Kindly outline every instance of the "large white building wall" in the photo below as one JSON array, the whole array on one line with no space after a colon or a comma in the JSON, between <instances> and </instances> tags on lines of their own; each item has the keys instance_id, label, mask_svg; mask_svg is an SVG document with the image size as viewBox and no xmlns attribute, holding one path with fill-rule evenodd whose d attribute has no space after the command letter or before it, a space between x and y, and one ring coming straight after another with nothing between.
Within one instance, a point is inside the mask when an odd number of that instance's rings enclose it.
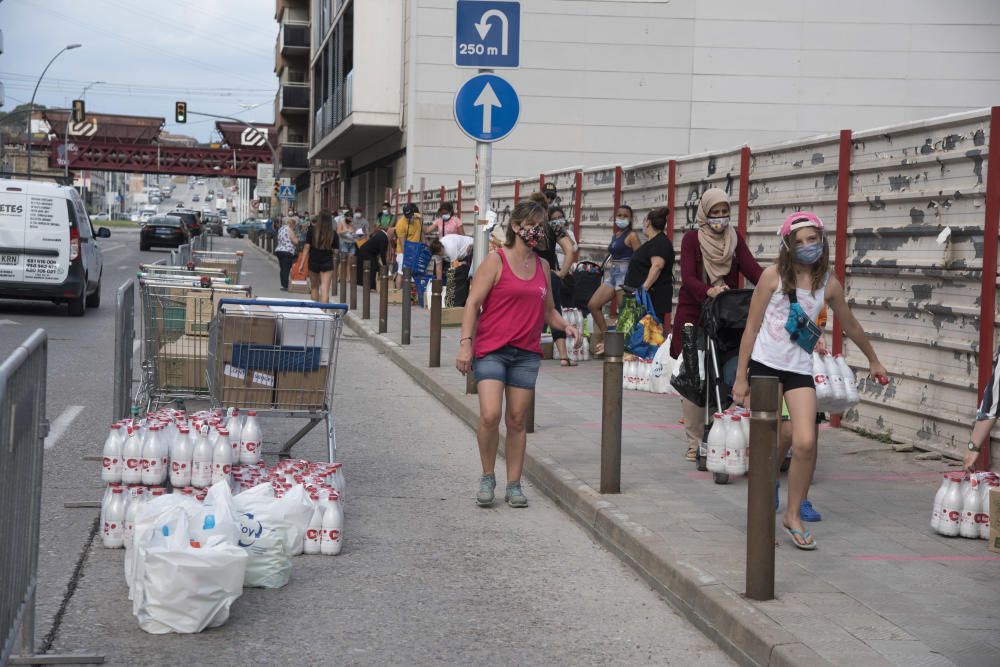
<instances>
[{"instance_id":1,"label":"large white building wall","mask_svg":"<svg viewBox=\"0 0 1000 667\"><path fill-rule=\"evenodd\" d=\"M864 128L995 104L1000 100L1000 0L968 0L951 4L933 0L843 0L833 3L808 0L673 0L667 3L570 0L523 0L521 69L497 72L517 88L522 104L520 123L511 135L494 146L494 179L526 176L570 165L626 164L748 143L757 145L851 127ZM428 187L473 177L473 143L456 126L451 112L454 93L475 71L452 66L455 0L404 0L416 23L406 26L406 71L415 73L404 89L407 159L394 164L393 179L397 187L417 186L423 176Z\"/></svg>"}]
</instances>

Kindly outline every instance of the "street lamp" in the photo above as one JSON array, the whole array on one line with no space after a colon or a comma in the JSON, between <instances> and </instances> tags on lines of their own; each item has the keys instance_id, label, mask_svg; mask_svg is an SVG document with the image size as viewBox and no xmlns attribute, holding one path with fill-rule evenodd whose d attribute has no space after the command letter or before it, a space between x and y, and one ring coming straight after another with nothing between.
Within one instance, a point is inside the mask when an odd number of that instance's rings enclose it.
<instances>
[{"instance_id":1,"label":"street lamp","mask_svg":"<svg viewBox=\"0 0 1000 667\"><path fill-rule=\"evenodd\" d=\"M68 138L68 131L71 118L71 114L68 113L64 130L63 156L64 160L64 176L68 181L69 173L69 161ZM94 81L85 86L80 96L81 100L85 99L85 96L88 90L95 85L103 84L106 82L100 81ZM29 138L29 146L30 144L30 136Z\"/></svg>"},{"instance_id":2,"label":"street lamp","mask_svg":"<svg viewBox=\"0 0 1000 667\"><path fill-rule=\"evenodd\" d=\"M27 171L28 180L31 180L32 164L32 145L31 118L34 106L34 103L38 88L48 69L53 63L63 52L81 47L83 44L75 43L66 46L55 54L43 70L36 84L29 104L28 123L28 147L27 156L28 160Z\"/></svg>"}]
</instances>

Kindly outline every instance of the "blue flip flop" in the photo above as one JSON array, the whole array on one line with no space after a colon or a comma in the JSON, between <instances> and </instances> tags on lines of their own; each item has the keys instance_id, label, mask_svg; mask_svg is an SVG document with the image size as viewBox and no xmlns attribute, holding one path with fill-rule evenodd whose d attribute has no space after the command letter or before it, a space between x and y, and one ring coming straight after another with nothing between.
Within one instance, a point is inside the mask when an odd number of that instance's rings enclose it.
<instances>
[{"instance_id":1,"label":"blue flip flop","mask_svg":"<svg viewBox=\"0 0 1000 667\"><path fill-rule=\"evenodd\" d=\"M784 529L791 539L794 546L799 549L804 550L815 550L817 547L815 540L810 541L811 537L809 530L800 531L783 526ZM804 544L795 539L797 534L805 542Z\"/></svg>"},{"instance_id":2,"label":"blue flip flop","mask_svg":"<svg viewBox=\"0 0 1000 667\"><path fill-rule=\"evenodd\" d=\"M809 500L804 500L800 505L800 520L808 522L817 522L821 521L821 514L815 510Z\"/></svg>"}]
</instances>

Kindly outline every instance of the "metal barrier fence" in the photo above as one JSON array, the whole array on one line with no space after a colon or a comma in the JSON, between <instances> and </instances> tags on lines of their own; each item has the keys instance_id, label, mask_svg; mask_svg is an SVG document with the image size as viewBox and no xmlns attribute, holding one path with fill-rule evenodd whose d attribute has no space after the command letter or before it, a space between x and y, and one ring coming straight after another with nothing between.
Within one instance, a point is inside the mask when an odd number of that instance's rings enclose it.
<instances>
[{"instance_id":1,"label":"metal barrier fence","mask_svg":"<svg viewBox=\"0 0 1000 667\"><path fill-rule=\"evenodd\" d=\"M47 333L39 328L0 365L0 506L3 510L0 520L0 637L0 664L79 664L104 662L103 655L35 655L35 606L38 583L38 559L44 443L49 423L45 420L47 356ZM20 655L14 655L15 645L19 643Z\"/></svg>"},{"instance_id":2,"label":"metal barrier fence","mask_svg":"<svg viewBox=\"0 0 1000 667\"><path fill-rule=\"evenodd\" d=\"M186 267L192 259L192 245L190 244L183 244L174 249L171 250L171 266Z\"/></svg>"},{"instance_id":3,"label":"metal barrier fence","mask_svg":"<svg viewBox=\"0 0 1000 667\"><path fill-rule=\"evenodd\" d=\"M131 279L117 289L115 324L115 349L114 370L113 421L124 419L130 415L134 344L136 340L135 329L135 283Z\"/></svg>"}]
</instances>

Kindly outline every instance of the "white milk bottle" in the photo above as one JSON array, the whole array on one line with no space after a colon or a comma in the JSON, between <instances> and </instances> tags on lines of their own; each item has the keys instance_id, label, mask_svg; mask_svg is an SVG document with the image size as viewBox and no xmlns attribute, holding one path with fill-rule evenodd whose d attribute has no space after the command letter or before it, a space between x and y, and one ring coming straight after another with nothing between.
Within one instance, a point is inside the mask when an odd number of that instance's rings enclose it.
<instances>
[{"instance_id":1,"label":"white milk bottle","mask_svg":"<svg viewBox=\"0 0 1000 667\"><path fill-rule=\"evenodd\" d=\"M130 549L132 545L134 536L134 523L136 514L139 506L144 500L145 487L138 485L132 485L127 490L127 496L123 496L124 545Z\"/></svg>"},{"instance_id":2,"label":"white milk bottle","mask_svg":"<svg viewBox=\"0 0 1000 667\"><path fill-rule=\"evenodd\" d=\"M127 428L127 434L122 447L122 453L123 465L121 482L128 484L133 484L141 482L141 478L142 472L141 468L142 444L136 431L131 426Z\"/></svg>"},{"instance_id":3,"label":"white milk bottle","mask_svg":"<svg viewBox=\"0 0 1000 667\"><path fill-rule=\"evenodd\" d=\"M726 432L725 449L725 473L732 475L742 475L746 473L746 443L741 425L741 417L737 415L729 416L730 424Z\"/></svg>"},{"instance_id":4,"label":"white milk bottle","mask_svg":"<svg viewBox=\"0 0 1000 667\"><path fill-rule=\"evenodd\" d=\"M932 515L930 525L935 532L940 532L940 521L944 497L949 488L951 476L951 473L944 473L942 477L942 482L935 495L933 505Z\"/></svg>"},{"instance_id":5,"label":"white milk bottle","mask_svg":"<svg viewBox=\"0 0 1000 667\"><path fill-rule=\"evenodd\" d=\"M939 527L940 534L951 537L959 535L960 521L963 501L962 490L962 479L956 475L950 479L949 487L943 499Z\"/></svg>"},{"instance_id":6,"label":"white milk bottle","mask_svg":"<svg viewBox=\"0 0 1000 667\"><path fill-rule=\"evenodd\" d=\"M109 483L114 482L120 482L122 474L122 446L121 429L120 424L115 423L111 427L109 433L104 445L102 457L102 480Z\"/></svg>"},{"instance_id":7,"label":"white milk bottle","mask_svg":"<svg viewBox=\"0 0 1000 667\"><path fill-rule=\"evenodd\" d=\"M832 385L828 376L823 358L818 352L813 352L813 375L816 392L816 396L817 404L825 407L830 405L834 397Z\"/></svg>"},{"instance_id":8,"label":"white milk bottle","mask_svg":"<svg viewBox=\"0 0 1000 667\"><path fill-rule=\"evenodd\" d=\"M213 449L212 468L212 483L225 480L228 484L231 478L232 456L232 448L229 437L229 433L224 429L219 429L215 444Z\"/></svg>"},{"instance_id":9,"label":"white milk bottle","mask_svg":"<svg viewBox=\"0 0 1000 667\"><path fill-rule=\"evenodd\" d=\"M707 446L706 467L709 472L718 473L725 473L725 457L726 435L727 431L722 412L713 414L713 423L709 431L707 439Z\"/></svg>"},{"instance_id":10,"label":"white milk bottle","mask_svg":"<svg viewBox=\"0 0 1000 667\"><path fill-rule=\"evenodd\" d=\"M331 492L322 520L321 545L321 554L326 555L338 555L342 547L342 535L344 519L343 510L339 502L339 495L335 492Z\"/></svg>"},{"instance_id":11,"label":"white milk bottle","mask_svg":"<svg viewBox=\"0 0 1000 667\"><path fill-rule=\"evenodd\" d=\"M262 441L262 435L259 423L256 416L256 411L249 410L240 437L240 447L239 462L244 465L254 465L260 462Z\"/></svg>"},{"instance_id":12,"label":"white milk bottle","mask_svg":"<svg viewBox=\"0 0 1000 667\"><path fill-rule=\"evenodd\" d=\"M112 491L112 499L109 503L105 514L105 521L102 536L103 546L106 548L122 548L124 544L124 515L123 492L121 488L114 488Z\"/></svg>"},{"instance_id":13,"label":"white milk bottle","mask_svg":"<svg viewBox=\"0 0 1000 667\"><path fill-rule=\"evenodd\" d=\"M193 450L187 427L182 426L175 444L174 451L171 455L170 472L170 482L173 487L180 488L191 485L192 457Z\"/></svg>"},{"instance_id":14,"label":"white milk bottle","mask_svg":"<svg viewBox=\"0 0 1000 667\"><path fill-rule=\"evenodd\" d=\"M853 371L842 354L836 354L835 361L841 376L845 383L846 395L848 407L855 405L860 401L860 396L857 387L856 377Z\"/></svg>"},{"instance_id":15,"label":"white milk bottle","mask_svg":"<svg viewBox=\"0 0 1000 667\"><path fill-rule=\"evenodd\" d=\"M308 555L320 554L321 550L321 537L323 529L323 512L316 493L312 493L311 498L315 506L304 537L304 545L303 552Z\"/></svg>"},{"instance_id":16,"label":"white milk bottle","mask_svg":"<svg viewBox=\"0 0 1000 667\"><path fill-rule=\"evenodd\" d=\"M960 519L959 535L965 538L978 539L979 535L979 529L976 523L976 516L980 513L981 507L981 496L979 492L979 478L975 473L969 476L969 484L965 486L962 501L962 513Z\"/></svg>"},{"instance_id":17,"label":"white milk bottle","mask_svg":"<svg viewBox=\"0 0 1000 667\"><path fill-rule=\"evenodd\" d=\"M159 448L159 427L154 425L149 427L143 445L141 459L141 482L146 485L153 485L160 483L159 472L160 460L161 458Z\"/></svg>"},{"instance_id":18,"label":"white milk bottle","mask_svg":"<svg viewBox=\"0 0 1000 667\"><path fill-rule=\"evenodd\" d=\"M195 440L195 444L192 454L192 486L203 488L210 486L212 478L212 469L213 453L212 444L208 436L209 426L203 425Z\"/></svg>"},{"instance_id":19,"label":"white milk bottle","mask_svg":"<svg viewBox=\"0 0 1000 667\"><path fill-rule=\"evenodd\" d=\"M830 412L841 413L845 408L847 404L847 392L845 382L831 355L824 356L824 364L830 384L831 384L835 406Z\"/></svg>"}]
</instances>

